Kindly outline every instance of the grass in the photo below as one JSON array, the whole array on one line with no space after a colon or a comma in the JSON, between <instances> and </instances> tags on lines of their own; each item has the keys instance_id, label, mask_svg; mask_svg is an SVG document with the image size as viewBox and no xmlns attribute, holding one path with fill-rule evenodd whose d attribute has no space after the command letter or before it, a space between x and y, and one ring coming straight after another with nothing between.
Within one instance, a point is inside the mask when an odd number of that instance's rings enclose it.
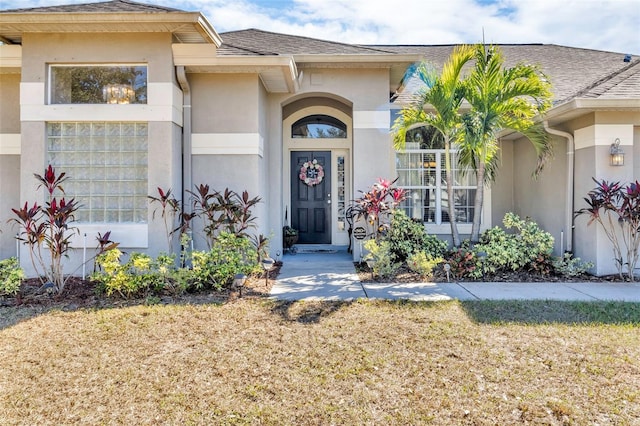
<instances>
[{"instance_id":1,"label":"grass","mask_svg":"<svg viewBox=\"0 0 640 426\"><path fill-rule=\"evenodd\" d=\"M254 424L258 425L381 424L493 425L498 424L598 424L637 425L640 413L640 304L626 303L538 302L460 302L414 303L363 301L349 303L309 302L283 303L244 299L227 304L134 306L100 310L52 311L0 308L0 425L117 424Z\"/></svg>"}]
</instances>

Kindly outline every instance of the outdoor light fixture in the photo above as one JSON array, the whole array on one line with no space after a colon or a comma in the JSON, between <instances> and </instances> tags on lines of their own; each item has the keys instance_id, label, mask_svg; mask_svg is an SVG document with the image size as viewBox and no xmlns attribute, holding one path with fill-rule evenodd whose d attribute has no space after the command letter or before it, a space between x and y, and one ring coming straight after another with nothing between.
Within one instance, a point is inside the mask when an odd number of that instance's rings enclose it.
<instances>
[{"instance_id":1,"label":"outdoor light fixture","mask_svg":"<svg viewBox=\"0 0 640 426\"><path fill-rule=\"evenodd\" d=\"M371 270L371 275L372 281L374 278L374 272L375 260L373 257L368 257L366 260L367 267L368 266Z\"/></svg>"},{"instance_id":2,"label":"outdoor light fixture","mask_svg":"<svg viewBox=\"0 0 640 426\"><path fill-rule=\"evenodd\" d=\"M135 98L135 92L131 85L125 84L108 84L103 87L103 98L106 103L111 104L130 104Z\"/></svg>"},{"instance_id":3,"label":"outdoor light fixture","mask_svg":"<svg viewBox=\"0 0 640 426\"><path fill-rule=\"evenodd\" d=\"M267 257L263 259L262 259L261 263L263 268L265 271L265 287L269 287L268 286L269 271L274 267L275 263L274 259L270 258L271 257Z\"/></svg>"},{"instance_id":4,"label":"outdoor light fixture","mask_svg":"<svg viewBox=\"0 0 640 426\"><path fill-rule=\"evenodd\" d=\"M613 144L611 144L610 151L610 166L624 166L624 152L622 148L620 148L620 139L616 138Z\"/></svg>"},{"instance_id":5,"label":"outdoor light fixture","mask_svg":"<svg viewBox=\"0 0 640 426\"><path fill-rule=\"evenodd\" d=\"M44 284L43 287L45 291L51 298L56 291L57 290L55 284L51 282L48 282Z\"/></svg>"},{"instance_id":6,"label":"outdoor light fixture","mask_svg":"<svg viewBox=\"0 0 640 426\"><path fill-rule=\"evenodd\" d=\"M246 281L247 277L245 274L235 274L233 282L233 286L238 289L240 299L242 296L242 290Z\"/></svg>"}]
</instances>

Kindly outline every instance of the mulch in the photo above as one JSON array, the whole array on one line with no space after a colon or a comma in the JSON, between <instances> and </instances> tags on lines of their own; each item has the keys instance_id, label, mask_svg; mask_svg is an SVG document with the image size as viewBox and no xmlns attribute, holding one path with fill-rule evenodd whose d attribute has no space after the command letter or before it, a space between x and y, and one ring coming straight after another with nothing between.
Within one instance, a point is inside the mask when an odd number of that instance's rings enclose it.
<instances>
[{"instance_id":1,"label":"mulch","mask_svg":"<svg viewBox=\"0 0 640 426\"><path fill-rule=\"evenodd\" d=\"M0 296L0 306L34 306L69 310L132 306L142 304L191 304L224 303L232 302L240 298L240 292L235 289L224 289L220 291L205 291L177 295L163 294L134 299L125 299L115 296L108 297L97 290L95 283L76 277L70 277L62 293L53 295L47 293L39 279L29 279L24 281L20 293L15 297ZM525 271L523 272L503 272L487 276L475 281L498 282L623 282L616 274L602 277L586 274L573 277L567 277L552 275L543 275ZM242 291L242 298L263 298L268 296L283 262L277 262L275 267L269 274L269 281L265 280L264 275L249 277ZM373 276L367 266L355 264L360 280L365 283L386 283L391 282L406 283L425 282L424 278L403 266L394 277L385 277ZM457 281L451 274L448 280L445 271L436 270L433 276L426 281L435 282ZM465 278L464 281L474 281Z\"/></svg>"},{"instance_id":2,"label":"mulch","mask_svg":"<svg viewBox=\"0 0 640 426\"><path fill-rule=\"evenodd\" d=\"M0 307L13 306L29 307L36 306L44 308L58 308L63 310L92 309L131 306L142 304L191 304L224 303L231 302L240 298L240 292L235 289L226 288L220 291L204 291L176 295L170 294L151 294L146 297L126 299L116 296L109 297L99 291L95 283L87 279L84 280L80 277L70 277L66 283L64 290L59 294L48 294L39 278L34 278L23 281L20 292L14 297L0 296ZM265 280L264 274L260 276L249 276L242 290L242 298L263 298L269 295L282 263L278 261L273 270L269 272L269 280Z\"/></svg>"},{"instance_id":3,"label":"mulch","mask_svg":"<svg viewBox=\"0 0 640 426\"><path fill-rule=\"evenodd\" d=\"M474 280L466 278L458 279L450 273L448 278L446 272L439 268L435 270L432 277L425 279L418 274L410 270L406 265L401 267L393 277L383 277L372 275L371 271L367 266L356 264L356 269L361 281L367 283L387 283L391 282L406 283L425 282L425 281L438 283L459 281L494 282L625 282L618 275L596 276L586 273L571 277L552 274L544 274L526 271L519 271L513 272L509 271L492 274L488 274L483 278Z\"/></svg>"}]
</instances>

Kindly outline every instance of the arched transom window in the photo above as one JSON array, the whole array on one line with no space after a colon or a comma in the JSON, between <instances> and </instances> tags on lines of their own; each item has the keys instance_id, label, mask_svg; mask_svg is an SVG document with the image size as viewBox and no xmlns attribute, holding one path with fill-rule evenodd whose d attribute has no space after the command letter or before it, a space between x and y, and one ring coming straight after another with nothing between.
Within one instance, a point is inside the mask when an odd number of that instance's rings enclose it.
<instances>
[{"instance_id":1,"label":"arched transom window","mask_svg":"<svg viewBox=\"0 0 640 426\"><path fill-rule=\"evenodd\" d=\"M317 114L307 116L297 121L293 124L291 129L292 133L292 138L308 138L312 139L329 138L347 138L347 127L345 123L333 117L327 115Z\"/></svg>"}]
</instances>

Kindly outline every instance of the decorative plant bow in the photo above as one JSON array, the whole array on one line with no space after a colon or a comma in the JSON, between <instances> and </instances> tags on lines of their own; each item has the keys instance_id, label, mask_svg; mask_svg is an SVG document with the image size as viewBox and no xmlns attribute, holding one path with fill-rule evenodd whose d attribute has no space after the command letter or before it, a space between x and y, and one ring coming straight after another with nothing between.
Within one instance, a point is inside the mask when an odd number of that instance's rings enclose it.
<instances>
[{"instance_id":1,"label":"decorative plant bow","mask_svg":"<svg viewBox=\"0 0 640 426\"><path fill-rule=\"evenodd\" d=\"M303 164L300 169L299 178L307 185L312 187L321 183L325 175L324 168L320 165L316 159L311 160L313 161L308 161Z\"/></svg>"}]
</instances>

